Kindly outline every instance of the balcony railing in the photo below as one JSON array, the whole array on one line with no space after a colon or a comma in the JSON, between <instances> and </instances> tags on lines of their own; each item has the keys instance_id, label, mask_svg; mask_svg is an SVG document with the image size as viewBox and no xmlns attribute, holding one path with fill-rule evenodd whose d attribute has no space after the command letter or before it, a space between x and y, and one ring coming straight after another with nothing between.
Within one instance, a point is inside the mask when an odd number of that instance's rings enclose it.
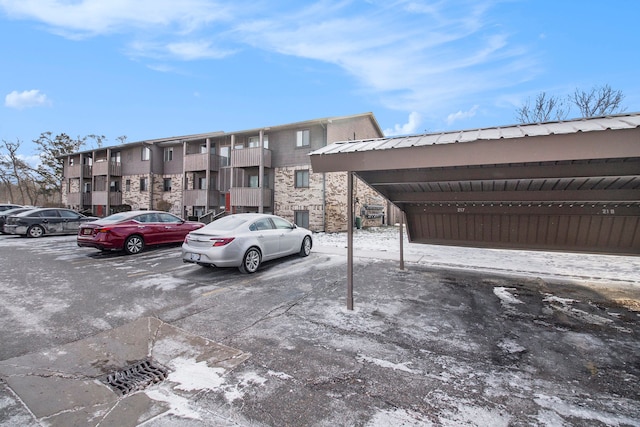
<instances>
[{"instance_id":1,"label":"balcony railing","mask_svg":"<svg viewBox=\"0 0 640 427\"><path fill-rule=\"evenodd\" d=\"M93 164L93 175L96 176L106 175L115 176L122 176L122 164L119 162L102 161L98 161Z\"/></svg>"},{"instance_id":2,"label":"balcony railing","mask_svg":"<svg viewBox=\"0 0 640 427\"><path fill-rule=\"evenodd\" d=\"M216 190L184 190L183 194L184 204L186 206L203 206L207 207L207 191L209 196L208 205L211 206L216 206L219 204L220 192Z\"/></svg>"},{"instance_id":3,"label":"balcony railing","mask_svg":"<svg viewBox=\"0 0 640 427\"><path fill-rule=\"evenodd\" d=\"M74 165L68 167L68 173L70 175L66 178L80 178L82 172L82 177L85 178L91 178L91 166L89 165Z\"/></svg>"},{"instance_id":4,"label":"balcony railing","mask_svg":"<svg viewBox=\"0 0 640 427\"><path fill-rule=\"evenodd\" d=\"M247 148L232 150L231 161L231 166L236 167L256 167L260 165L261 148L257 147L258 148ZM264 167L271 168L272 151L268 149L263 149L264 157L263 163Z\"/></svg>"},{"instance_id":5,"label":"balcony railing","mask_svg":"<svg viewBox=\"0 0 640 427\"><path fill-rule=\"evenodd\" d=\"M247 187L235 187L230 189L231 201L232 206L257 207L261 206L259 198L261 189L263 192L263 207L272 207L272 190L267 188L264 189Z\"/></svg>"},{"instance_id":6,"label":"balcony railing","mask_svg":"<svg viewBox=\"0 0 640 427\"><path fill-rule=\"evenodd\" d=\"M71 192L73 193L67 193L67 204L70 206L91 206L91 193Z\"/></svg>"},{"instance_id":7,"label":"balcony railing","mask_svg":"<svg viewBox=\"0 0 640 427\"><path fill-rule=\"evenodd\" d=\"M107 200L109 201L109 205L113 206L122 205L122 193L120 192L96 191L94 191L91 200L91 205L107 205Z\"/></svg>"},{"instance_id":8,"label":"balcony railing","mask_svg":"<svg viewBox=\"0 0 640 427\"><path fill-rule=\"evenodd\" d=\"M204 171L202 170L218 171L220 167L220 157L214 154L202 153L195 154L187 154L185 157L185 172L194 171Z\"/></svg>"}]
</instances>

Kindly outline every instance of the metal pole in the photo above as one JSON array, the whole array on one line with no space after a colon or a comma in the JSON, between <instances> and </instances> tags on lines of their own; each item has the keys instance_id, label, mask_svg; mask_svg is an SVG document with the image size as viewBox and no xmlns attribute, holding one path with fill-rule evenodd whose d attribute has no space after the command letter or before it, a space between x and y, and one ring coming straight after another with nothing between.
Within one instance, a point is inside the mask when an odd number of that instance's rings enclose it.
<instances>
[{"instance_id":1,"label":"metal pole","mask_svg":"<svg viewBox=\"0 0 640 427\"><path fill-rule=\"evenodd\" d=\"M402 210L400 213L399 240L400 244L400 270L404 270L404 250L403 239L404 217L404 213Z\"/></svg>"},{"instance_id":2,"label":"metal pole","mask_svg":"<svg viewBox=\"0 0 640 427\"><path fill-rule=\"evenodd\" d=\"M347 250L347 307L348 310L353 310L353 229L354 225L353 214L353 172L347 172L347 205L348 209L347 214Z\"/></svg>"}]
</instances>

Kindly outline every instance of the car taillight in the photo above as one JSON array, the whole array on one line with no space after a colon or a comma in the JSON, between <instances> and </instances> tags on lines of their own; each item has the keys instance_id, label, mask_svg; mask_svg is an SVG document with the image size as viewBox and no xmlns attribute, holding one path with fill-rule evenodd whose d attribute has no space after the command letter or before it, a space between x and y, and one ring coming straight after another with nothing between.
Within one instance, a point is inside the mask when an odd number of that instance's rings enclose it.
<instances>
[{"instance_id":1,"label":"car taillight","mask_svg":"<svg viewBox=\"0 0 640 427\"><path fill-rule=\"evenodd\" d=\"M100 233L109 233L111 230L109 228L105 227L100 227L102 228L95 228L94 231L95 234Z\"/></svg>"},{"instance_id":2,"label":"car taillight","mask_svg":"<svg viewBox=\"0 0 640 427\"><path fill-rule=\"evenodd\" d=\"M212 238L211 241L213 243L212 247L217 247L224 246L230 243L235 239L233 238Z\"/></svg>"}]
</instances>

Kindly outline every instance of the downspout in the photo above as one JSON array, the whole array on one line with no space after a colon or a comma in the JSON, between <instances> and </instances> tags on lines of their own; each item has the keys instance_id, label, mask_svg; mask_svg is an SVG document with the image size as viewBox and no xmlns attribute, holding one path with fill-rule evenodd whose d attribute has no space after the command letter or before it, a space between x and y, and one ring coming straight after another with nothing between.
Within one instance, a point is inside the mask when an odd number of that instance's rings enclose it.
<instances>
[{"instance_id":1,"label":"downspout","mask_svg":"<svg viewBox=\"0 0 640 427\"><path fill-rule=\"evenodd\" d=\"M107 189L106 187L107 192L106 209L105 215L110 215L111 201L111 188L110 184L111 178L111 149L107 147L107 154L106 152L107 162L107 174L106 183Z\"/></svg>"},{"instance_id":2,"label":"downspout","mask_svg":"<svg viewBox=\"0 0 640 427\"><path fill-rule=\"evenodd\" d=\"M182 145L183 154L182 158L183 158L182 174L181 191L181 204L180 215L184 220L188 219L188 215L186 215L187 212L185 202L185 192L187 185L186 186L187 178L187 173L186 169L187 161L186 157L187 153L187 142L183 140L183 147Z\"/></svg>"},{"instance_id":3,"label":"downspout","mask_svg":"<svg viewBox=\"0 0 640 427\"><path fill-rule=\"evenodd\" d=\"M264 212L264 150L264 146L263 141L264 135L264 131L261 129L259 133L259 144L260 148L259 165L258 189L259 193L258 202L259 205L258 210L259 214Z\"/></svg>"},{"instance_id":4,"label":"downspout","mask_svg":"<svg viewBox=\"0 0 640 427\"><path fill-rule=\"evenodd\" d=\"M205 147L206 155L206 159L205 163L206 167L205 174L206 187L205 192L205 209L204 214L207 214L209 210L209 206L211 205L210 197L211 191L211 166L210 143L210 138L206 138L206 149Z\"/></svg>"}]
</instances>

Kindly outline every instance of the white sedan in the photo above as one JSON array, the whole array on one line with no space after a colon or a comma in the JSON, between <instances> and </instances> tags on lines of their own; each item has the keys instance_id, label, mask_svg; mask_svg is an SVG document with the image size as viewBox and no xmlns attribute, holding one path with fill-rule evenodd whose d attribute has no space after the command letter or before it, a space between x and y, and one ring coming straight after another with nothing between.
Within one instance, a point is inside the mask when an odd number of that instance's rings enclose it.
<instances>
[{"instance_id":1,"label":"white sedan","mask_svg":"<svg viewBox=\"0 0 640 427\"><path fill-rule=\"evenodd\" d=\"M308 256L312 247L312 231L297 226L278 216L265 214L246 214L227 215L187 235L182 246L182 257L184 262L193 263L204 266L223 267L238 267L242 273L255 273L262 262L298 253L302 257Z\"/></svg>"}]
</instances>

